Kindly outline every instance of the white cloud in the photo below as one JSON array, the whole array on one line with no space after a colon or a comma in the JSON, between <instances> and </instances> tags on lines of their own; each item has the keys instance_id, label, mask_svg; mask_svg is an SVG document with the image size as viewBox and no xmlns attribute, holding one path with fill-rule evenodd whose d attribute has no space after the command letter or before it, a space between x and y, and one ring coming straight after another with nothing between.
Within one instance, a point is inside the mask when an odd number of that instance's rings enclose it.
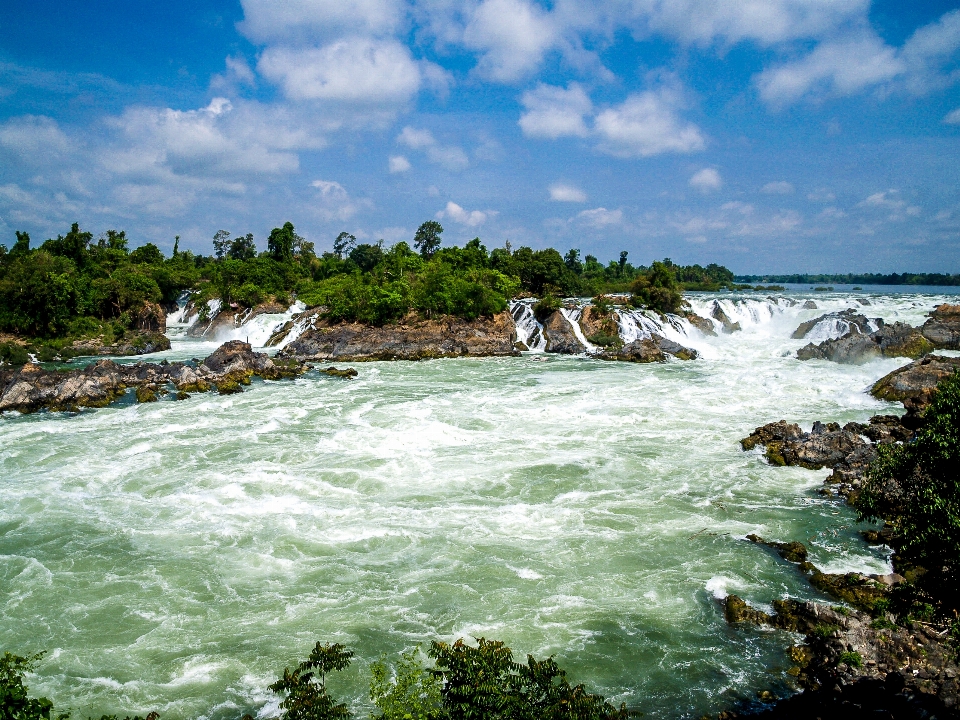
<instances>
[{"instance_id":1,"label":"white cloud","mask_svg":"<svg viewBox=\"0 0 960 720\"><path fill-rule=\"evenodd\" d=\"M671 152L688 153L704 149L705 142L700 130L695 124L683 121L677 114L680 98L676 92L667 88L630 95L623 104L603 111L597 115L595 122L596 131L602 139L599 148L603 151L619 157L650 156Z\"/></svg>"},{"instance_id":2,"label":"white cloud","mask_svg":"<svg viewBox=\"0 0 960 720\"><path fill-rule=\"evenodd\" d=\"M862 207L875 207L891 209L899 209L905 206L906 202L899 198L899 192L894 189L875 193L869 196L858 205Z\"/></svg>"},{"instance_id":3,"label":"white cloud","mask_svg":"<svg viewBox=\"0 0 960 720\"><path fill-rule=\"evenodd\" d=\"M880 88L884 93L900 89L919 96L960 81L960 70L944 71L944 67L960 48L960 9L945 14L936 21L917 29L899 49L889 46L871 30L863 30L824 41L803 57L763 71L755 79L761 98L769 104L776 106L795 102L806 96L847 96L873 88Z\"/></svg>"},{"instance_id":4,"label":"white cloud","mask_svg":"<svg viewBox=\"0 0 960 720\"><path fill-rule=\"evenodd\" d=\"M12 118L0 126L0 146L12 151L28 161L37 161L67 151L70 144L66 136L53 119L43 116L24 115Z\"/></svg>"},{"instance_id":5,"label":"white cloud","mask_svg":"<svg viewBox=\"0 0 960 720\"><path fill-rule=\"evenodd\" d=\"M590 133L583 118L592 112L592 102L581 86L576 83L572 83L565 89L558 87L540 84L533 90L525 92L520 101L527 110L520 116L519 125L526 136L555 139L564 136L585 137Z\"/></svg>"},{"instance_id":6,"label":"white cloud","mask_svg":"<svg viewBox=\"0 0 960 720\"><path fill-rule=\"evenodd\" d=\"M549 193L551 201L564 202L573 202L577 203L586 202L587 198L586 194L578 188L564 183L557 183L549 187Z\"/></svg>"},{"instance_id":7,"label":"white cloud","mask_svg":"<svg viewBox=\"0 0 960 720\"><path fill-rule=\"evenodd\" d=\"M960 108L957 108L949 113L944 117L943 122L949 124L960 124Z\"/></svg>"},{"instance_id":8,"label":"white cloud","mask_svg":"<svg viewBox=\"0 0 960 720\"><path fill-rule=\"evenodd\" d=\"M270 47L261 55L257 68L264 77L282 87L286 97L295 100L324 100L351 103L390 105L404 104L417 94L421 85L422 77L420 68L411 56L408 47L394 40L378 41L365 38L346 38L319 48Z\"/></svg>"},{"instance_id":9,"label":"white cloud","mask_svg":"<svg viewBox=\"0 0 960 720\"><path fill-rule=\"evenodd\" d=\"M709 44L718 40L731 44L746 40L768 45L801 38L817 38L847 22L860 20L865 17L870 6L869 0L634 0L630 5L641 28L649 32L659 32L689 43Z\"/></svg>"},{"instance_id":10,"label":"white cloud","mask_svg":"<svg viewBox=\"0 0 960 720\"><path fill-rule=\"evenodd\" d=\"M389 173L402 173L408 171L412 166L405 156L399 155L389 157Z\"/></svg>"},{"instance_id":11,"label":"white cloud","mask_svg":"<svg viewBox=\"0 0 960 720\"><path fill-rule=\"evenodd\" d=\"M278 41L304 40L316 42L318 36L332 37L348 33L387 35L399 27L403 13L403 3L399 0L241 0L244 12L244 21L238 26L249 37L257 41Z\"/></svg>"},{"instance_id":12,"label":"white cloud","mask_svg":"<svg viewBox=\"0 0 960 720\"><path fill-rule=\"evenodd\" d=\"M452 201L448 201L445 209L436 214L437 220L449 219L457 223L469 226L474 227L484 224L489 217L497 213L493 211L480 211L478 210L468 211Z\"/></svg>"},{"instance_id":13,"label":"white cloud","mask_svg":"<svg viewBox=\"0 0 960 720\"><path fill-rule=\"evenodd\" d=\"M584 224L595 227L603 227L622 223L623 219L623 214L620 209L614 210L608 210L602 206L597 208L581 211L575 218Z\"/></svg>"},{"instance_id":14,"label":"white cloud","mask_svg":"<svg viewBox=\"0 0 960 720\"><path fill-rule=\"evenodd\" d=\"M719 189L722 185L722 180L718 171L712 168L704 168L694 174L689 181L689 185L704 192L708 192Z\"/></svg>"},{"instance_id":15,"label":"white cloud","mask_svg":"<svg viewBox=\"0 0 960 720\"><path fill-rule=\"evenodd\" d=\"M464 151L458 146L440 144L429 130L423 129L416 129L410 126L405 126L397 138L397 142L415 150L424 151L430 161L452 171L462 170L469 166L469 159Z\"/></svg>"},{"instance_id":16,"label":"white cloud","mask_svg":"<svg viewBox=\"0 0 960 720\"><path fill-rule=\"evenodd\" d=\"M540 5L524 0L483 0L470 19L463 33L463 42L468 47L482 52L476 71L484 77L499 82L512 82L530 74L539 66L546 51L556 43L558 36L558 29L550 14L541 9Z\"/></svg>"},{"instance_id":17,"label":"white cloud","mask_svg":"<svg viewBox=\"0 0 960 720\"><path fill-rule=\"evenodd\" d=\"M321 218L328 222L333 220L346 221L355 215L361 207L368 207L372 204L367 200L354 201L346 190L339 182L323 180L314 180L310 185L317 190L313 208Z\"/></svg>"},{"instance_id":18,"label":"white cloud","mask_svg":"<svg viewBox=\"0 0 960 720\"><path fill-rule=\"evenodd\" d=\"M795 189L791 183L784 181L776 181L767 183L761 188L761 192L765 194L788 195L794 193Z\"/></svg>"}]
</instances>

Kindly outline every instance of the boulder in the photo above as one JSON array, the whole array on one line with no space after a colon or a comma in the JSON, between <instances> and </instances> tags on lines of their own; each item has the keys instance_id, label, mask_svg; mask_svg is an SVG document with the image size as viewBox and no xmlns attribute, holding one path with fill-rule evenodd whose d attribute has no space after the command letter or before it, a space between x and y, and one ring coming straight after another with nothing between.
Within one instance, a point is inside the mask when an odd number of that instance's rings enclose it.
<instances>
[{"instance_id":1,"label":"boulder","mask_svg":"<svg viewBox=\"0 0 960 720\"><path fill-rule=\"evenodd\" d=\"M841 331L841 336L851 333L868 334L874 331L868 318L852 309L848 309L843 311L827 313L811 320L801 323L791 336L794 339L803 339L819 324L825 322L833 322ZM874 322L879 326L883 325L883 320L875 319Z\"/></svg>"},{"instance_id":2,"label":"boulder","mask_svg":"<svg viewBox=\"0 0 960 720\"><path fill-rule=\"evenodd\" d=\"M425 320L411 313L399 323L377 327L356 323L334 323L319 319L298 338L285 346L277 355L282 358L294 358L300 361L321 361L336 360L350 362L378 360L416 360L446 357L510 356L519 354L514 345L517 339L514 322L509 312L504 311L492 317L469 320L448 316Z\"/></svg>"},{"instance_id":3,"label":"boulder","mask_svg":"<svg viewBox=\"0 0 960 720\"><path fill-rule=\"evenodd\" d=\"M817 304L811 300L806 300L802 306L802 309L808 310L809 309L818 309Z\"/></svg>"},{"instance_id":4,"label":"boulder","mask_svg":"<svg viewBox=\"0 0 960 720\"><path fill-rule=\"evenodd\" d=\"M934 345L916 329L905 323L897 322L889 326L878 319L873 320L880 328L869 334L864 334L860 322L862 316L846 315L850 319L850 330L840 338L826 340L818 344L810 343L797 351L797 356L799 360L823 359L846 364L861 364L880 357L904 357L917 358L931 351ZM804 328L802 324L798 329L797 334Z\"/></svg>"},{"instance_id":5,"label":"boulder","mask_svg":"<svg viewBox=\"0 0 960 720\"><path fill-rule=\"evenodd\" d=\"M569 320L559 310L552 313L543 324L543 332L546 339L546 352L564 354L580 354L586 352L586 347L578 338Z\"/></svg>"},{"instance_id":6,"label":"boulder","mask_svg":"<svg viewBox=\"0 0 960 720\"><path fill-rule=\"evenodd\" d=\"M714 300L711 309L711 317L720 322L722 326L722 332L727 334L742 330L740 323L731 321L718 301Z\"/></svg>"},{"instance_id":7,"label":"boulder","mask_svg":"<svg viewBox=\"0 0 960 720\"><path fill-rule=\"evenodd\" d=\"M612 349L601 352L596 356L601 359L640 363L665 362L667 357L657 341L651 338L644 338L629 343L618 349Z\"/></svg>"},{"instance_id":8,"label":"boulder","mask_svg":"<svg viewBox=\"0 0 960 720\"><path fill-rule=\"evenodd\" d=\"M121 340L111 344L106 344L102 337L94 338L87 338L75 341L71 344L70 349L72 356L114 356L118 357L135 356L168 350L171 346L168 338L160 332L148 331L139 331L126 334Z\"/></svg>"},{"instance_id":9,"label":"boulder","mask_svg":"<svg viewBox=\"0 0 960 720\"><path fill-rule=\"evenodd\" d=\"M930 317L921 328L922 336L939 349L960 349L960 305L943 304L938 306L930 313Z\"/></svg>"},{"instance_id":10,"label":"boulder","mask_svg":"<svg viewBox=\"0 0 960 720\"><path fill-rule=\"evenodd\" d=\"M874 384L870 391L873 396L879 399L903 402L908 411L921 412L929 403L938 383L953 373L960 370L960 359L935 355L928 355L886 375Z\"/></svg>"},{"instance_id":11,"label":"boulder","mask_svg":"<svg viewBox=\"0 0 960 720\"><path fill-rule=\"evenodd\" d=\"M687 320L703 334L709 336L717 336L713 323L708 319L691 312L688 312L683 315Z\"/></svg>"},{"instance_id":12,"label":"boulder","mask_svg":"<svg viewBox=\"0 0 960 720\"><path fill-rule=\"evenodd\" d=\"M578 322L583 334L591 343L605 347L621 343L617 322L612 311L605 314L600 314L595 306L587 305L583 309Z\"/></svg>"},{"instance_id":13,"label":"boulder","mask_svg":"<svg viewBox=\"0 0 960 720\"><path fill-rule=\"evenodd\" d=\"M146 302L134 318L134 327L138 330L150 333L155 333L162 334L166 332L166 314L161 306L155 303Z\"/></svg>"},{"instance_id":14,"label":"boulder","mask_svg":"<svg viewBox=\"0 0 960 720\"><path fill-rule=\"evenodd\" d=\"M668 339L657 334L653 334L652 338L663 352L683 360L692 360L698 357L696 350L683 346L676 342Z\"/></svg>"}]
</instances>

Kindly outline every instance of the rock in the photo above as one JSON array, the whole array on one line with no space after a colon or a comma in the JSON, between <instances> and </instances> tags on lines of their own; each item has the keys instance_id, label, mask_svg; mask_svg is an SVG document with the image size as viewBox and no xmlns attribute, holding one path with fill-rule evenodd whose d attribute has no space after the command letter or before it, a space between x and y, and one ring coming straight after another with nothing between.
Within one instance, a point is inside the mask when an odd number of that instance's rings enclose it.
<instances>
[{"instance_id":1,"label":"rock","mask_svg":"<svg viewBox=\"0 0 960 720\"><path fill-rule=\"evenodd\" d=\"M765 425L753 431L748 437L741 440L740 443L744 450L751 450L759 444L765 446L772 442L782 442L786 440L792 440L801 437L803 433L798 424L788 424L784 419L776 422Z\"/></svg>"},{"instance_id":2,"label":"rock","mask_svg":"<svg viewBox=\"0 0 960 720\"><path fill-rule=\"evenodd\" d=\"M729 595L723 600L724 608L724 615L727 622L732 624L737 623L747 622L760 625L769 623L769 618L766 614L751 607L737 595Z\"/></svg>"},{"instance_id":3,"label":"rock","mask_svg":"<svg viewBox=\"0 0 960 720\"><path fill-rule=\"evenodd\" d=\"M929 403L938 383L956 371L960 371L960 359L935 355L928 355L886 375L874 384L870 391L873 396L879 399L902 402L912 414L920 413Z\"/></svg>"},{"instance_id":4,"label":"rock","mask_svg":"<svg viewBox=\"0 0 960 720\"><path fill-rule=\"evenodd\" d=\"M118 399L128 388L137 387L138 402L152 402L165 386L172 385L177 389L177 399L184 399L188 392L204 392L215 384L220 392L248 383L253 375L272 380L299 375L307 369L295 361L274 361L264 354L253 352L247 343L236 341L221 346L196 369L184 363L153 364L140 362L134 365L119 365L110 360L103 360L80 369L67 371L47 371L32 363L25 364L19 371L0 374L0 411L34 412L41 409L60 410L74 410L81 407L102 407Z\"/></svg>"},{"instance_id":5,"label":"rock","mask_svg":"<svg viewBox=\"0 0 960 720\"><path fill-rule=\"evenodd\" d=\"M139 331L132 334L125 335L123 339L113 344L105 344L102 337L79 340L73 342L70 347L71 355L76 356L134 356L169 350L171 346L168 338L160 332L150 331Z\"/></svg>"},{"instance_id":6,"label":"rock","mask_svg":"<svg viewBox=\"0 0 960 720\"><path fill-rule=\"evenodd\" d=\"M840 338L827 340L815 345L811 343L796 351L799 360L823 359L846 364L861 364L880 357L919 357L931 351L934 346L917 329L905 323L897 322L892 325L885 325L878 318L873 321L880 325L879 329L869 334L865 334L861 331L862 327L858 322L851 322L849 331ZM804 325L800 325L795 334L804 329ZM863 316L847 316L859 319Z\"/></svg>"},{"instance_id":7,"label":"rock","mask_svg":"<svg viewBox=\"0 0 960 720\"><path fill-rule=\"evenodd\" d=\"M653 339L663 352L674 356L681 360L692 360L698 358L698 353L694 350L683 346L676 342L663 337L657 334L653 334Z\"/></svg>"},{"instance_id":8,"label":"rock","mask_svg":"<svg viewBox=\"0 0 960 720\"><path fill-rule=\"evenodd\" d=\"M817 304L811 300L806 300L802 306L802 309L806 310L813 309L818 309Z\"/></svg>"},{"instance_id":9,"label":"rock","mask_svg":"<svg viewBox=\"0 0 960 720\"><path fill-rule=\"evenodd\" d=\"M166 331L166 314L161 306L155 303L146 302L134 318L134 327L138 330L150 333L164 334Z\"/></svg>"},{"instance_id":10,"label":"rock","mask_svg":"<svg viewBox=\"0 0 960 720\"><path fill-rule=\"evenodd\" d=\"M578 322L582 332L589 342L602 347L608 347L622 344L619 333L619 329L613 311L602 315L598 312L597 308L591 305L587 305L583 309Z\"/></svg>"},{"instance_id":11,"label":"rock","mask_svg":"<svg viewBox=\"0 0 960 720\"><path fill-rule=\"evenodd\" d=\"M358 376L358 371L352 368L340 369L333 367L329 367L324 369L319 370L320 373L335 377L346 379L351 379Z\"/></svg>"},{"instance_id":12,"label":"rock","mask_svg":"<svg viewBox=\"0 0 960 720\"><path fill-rule=\"evenodd\" d=\"M197 321L187 330L187 335L191 337L206 337L214 339L248 323L260 315L269 314L278 314L286 312L287 306L274 301L268 301L251 308L247 308L234 304L223 307L215 314L205 321Z\"/></svg>"},{"instance_id":13,"label":"rock","mask_svg":"<svg viewBox=\"0 0 960 720\"><path fill-rule=\"evenodd\" d=\"M683 315L688 321L692 325L705 335L710 336L717 336L713 323L708 319L696 314L692 312L688 312Z\"/></svg>"},{"instance_id":14,"label":"rock","mask_svg":"<svg viewBox=\"0 0 960 720\"><path fill-rule=\"evenodd\" d=\"M665 362L666 356L657 341L651 338L645 338L631 342L618 349L610 349L597 354L598 359L613 360L638 363Z\"/></svg>"},{"instance_id":15,"label":"rock","mask_svg":"<svg viewBox=\"0 0 960 720\"><path fill-rule=\"evenodd\" d=\"M741 329L740 323L731 321L722 308L718 300L714 300L711 309L711 317L712 317L721 323L723 332L727 334L742 330Z\"/></svg>"},{"instance_id":16,"label":"rock","mask_svg":"<svg viewBox=\"0 0 960 720\"><path fill-rule=\"evenodd\" d=\"M546 352L564 354L580 354L586 352L586 347L578 338L569 320L558 310L553 312L543 323L543 332L546 339Z\"/></svg>"},{"instance_id":17,"label":"rock","mask_svg":"<svg viewBox=\"0 0 960 720\"><path fill-rule=\"evenodd\" d=\"M805 338L819 323L830 322L840 331L840 337L849 333L860 334L869 334L874 331L868 318L852 309L848 309L843 311L827 313L811 320L801 323L791 336L794 340ZM878 326L883 324L883 320L875 319Z\"/></svg>"},{"instance_id":18,"label":"rock","mask_svg":"<svg viewBox=\"0 0 960 720\"><path fill-rule=\"evenodd\" d=\"M960 349L960 305L943 304L938 306L930 313L930 317L921 328L922 335L937 348L944 349Z\"/></svg>"},{"instance_id":19,"label":"rock","mask_svg":"<svg viewBox=\"0 0 960 720\"><path fill-rule=\"evenodd\" d=\"M325 320L318 320L313 328L307 330L297 339L286 345L278 354L277 358L294 358L300 361L320 361L337 360L349 362L376 360L417 360L446 357L512 356L519 353L513 346L517 339L514 322L509 312L504 311L490 318L480 318L471 321L449 316L427 320L410 315L397 324L376 327L355 323L331 323Z\"/></svg>"}]
</instances>

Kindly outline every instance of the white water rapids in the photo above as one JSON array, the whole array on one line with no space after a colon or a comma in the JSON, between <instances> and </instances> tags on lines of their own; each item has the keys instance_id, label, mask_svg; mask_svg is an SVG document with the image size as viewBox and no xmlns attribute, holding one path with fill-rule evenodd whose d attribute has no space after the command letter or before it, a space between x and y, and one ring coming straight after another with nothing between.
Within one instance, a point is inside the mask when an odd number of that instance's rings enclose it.
<instances>
[{"instance_id":1,"label":"white water rapids","mask_svg":"<svg viewBox=\"0 0 960 720\"><path fill-rule=\"evenodd\" d=\"M733 591L762 607L783 596L823 599L791 566L743 538L748 533L809 544L813 563L827 570L887 571L887 557L859 540L852 510L814 493L828 472L766 466L758 452L743 453L737 441L770 420L860 422L875 414L901 411L866 394L869 384L908 360L882 359L857 367L794 358L806 340L789 339L798 324L828 311L858 306L864 315L919 325L933 305L950 299L932 294L869 295L871 306L860 308L849 295L812 293L818 311L780 300L698 295L691 302L705 316L715 299L743 332L707 338L684 321L655 321L665 335L699 351L696 361L643 365L529 353L523 357L356 364L360 377L349 382L312 373L293 381L256 382L239 396L195 395L188 400L135 405L130 399L106 409L0 417L0 648L22 654L48 650L30 687L80 716L158 711L163 719L271 717L277 706L266 686L320 641L341 642L358 651L353 667L328 682L332 691L365 716L369 662L432 639L484 636L506 641L519 657L554 655L573 681L656 717L698 717L785 681L787 635L727 626L715 597ZM156 357L204 357L220 342L184 338L181 329L172 331L173 349ZM290 313L235 330L259 346ZM654 332L654 318L626 312L619 317L623 335ZM527 340L538 330L530 312L513 308Z\"/></svg>"}]
</instances>

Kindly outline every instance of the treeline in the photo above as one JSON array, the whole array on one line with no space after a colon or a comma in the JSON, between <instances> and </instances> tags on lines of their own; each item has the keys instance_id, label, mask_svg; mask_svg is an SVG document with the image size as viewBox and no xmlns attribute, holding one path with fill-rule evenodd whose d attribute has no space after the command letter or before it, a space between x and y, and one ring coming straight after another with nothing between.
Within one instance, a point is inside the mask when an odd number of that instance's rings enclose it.
<instances>
[{"instance_id":1,"label":"treeline","mask_svg":"<svg viewBox=\"0 0 960 720\"><path fill-rule=\"evenodd\" d=\"M208 256L179 250L179 237L170 258L151 242L131 251L125 232L112 230L97 239L74 224L68 233L32 249L29 235L18 231L11 250L0 244L0 331L33 338L121 336L132 328L137 312L151 302L171 310L184 291L190 291L198 306L212 299L247 308L272 299L287 304L297 297L309 306L325 306L329 318L380 325L394 321L412 311L427 317L448 314L470 319L500 312L517 296L562 297L632 292L637 303L664 312L677 310L681 289L715 290L733 285L733 273L721 266L678 266L668 259L650 266L633 266L626 251L605 265L573 248L562 256L558 250L503 247L488 250L477 237L462 247L441 247L442 226L434 220L421 224L410 244L359 243L352 234L341 232L330 251L317 254L314 244L303 239L290 222L270 231L265 252L258 250L253 234L234 235L223 229L213 237L213 253Z\"/></svg>"},{"instance_id":2,"label":"treeline","mask_svg":"<svg viewBox=\"0 0 960 720\"><path fill-rule=\"evenodd\" d=\"M528 655L526 663L514 662L512 650L503 643L478 638L476 648L461 641L452 644L433 642L428 652L434 667L425 667L418 647L402 655L394 669L381 660L371 665L370 699L377 710L369 716L374 720L622 720L639 714L611 704L601 696L587 692L583 685L571 685L564 670L551 658L539 661ZM308 658L292 669L285 667L282 676L268 688L282 698L280 720L345 720L355 717L346 705L337 701L327 688L328 676L349 666L355 653L338 644L317 643ZM43 655L24 657L5 653L0 659L0 718L12 720L67 720L70 713L53 715L53 704L47 698L32 698L23 682L24 675L33 669ZM146 720L157 720L158 715L150 712ZM117 716L103 716L99 720L117 720ZM138 716L124 720L143 720Z\"/></svg>"},{"instance_id":3,"label":"treeline","mask_svg":"<svg viewBox=\"0 0 960 720\"><path fill-rule=\"evenodd\" d=\"M917 285L940 286L960 286L960 274L926 273L894 273L890 274L868 273L850 274L799 274L777 275L750 275L736 276L736 282L747 283L765 282L770 283L806 284L823 284L828 283L858 285Z\"/></svg>"}]
</instances>

